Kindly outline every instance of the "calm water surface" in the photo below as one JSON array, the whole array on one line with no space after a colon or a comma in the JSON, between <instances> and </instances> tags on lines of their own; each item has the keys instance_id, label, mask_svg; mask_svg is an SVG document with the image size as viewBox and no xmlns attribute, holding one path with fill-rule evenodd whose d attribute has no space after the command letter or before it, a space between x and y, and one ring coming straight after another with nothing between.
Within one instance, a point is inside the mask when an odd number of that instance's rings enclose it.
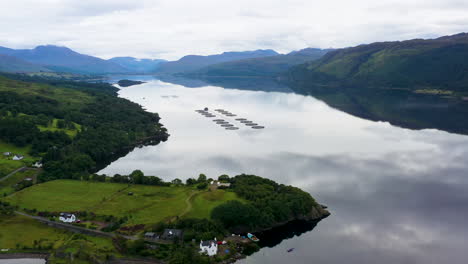
<instances>
[{"instance_id":1,"label":"calm water surface","mask_svg":"<svg viewBox=\"0 0 468 264\"><path fill-rule=\"evenodd\" d=\"M286 87L284 92L250 91L209 86L191 88L150 79L148 83L121 89L120 95L142 105L149 111L158 112L171 135L168 141L159 145L139 148L113 163L100 172L108 175L129 173L135 169L141 169L147 175L155 175L167 180L196 177L200 172L214 178L224 173L232 175L243 173L254 174L299 187L309 192L320 202L329 206L332 215L318 224L312 231L284 241L272 248L265 248L240 263L468 263L468 229L465 224L468 214L468 137L435 130L414 131L392 126L388 123L367 121L339 111L314 98L291 93ZM262 130L254 130L229 119L231 123L238 125L241 129L233 131L226 130L194 111L206 107L212 110L222 108L266 127ZM285 251L290 248L296 248L291 254Z\"/></svg>"}]
</instances>

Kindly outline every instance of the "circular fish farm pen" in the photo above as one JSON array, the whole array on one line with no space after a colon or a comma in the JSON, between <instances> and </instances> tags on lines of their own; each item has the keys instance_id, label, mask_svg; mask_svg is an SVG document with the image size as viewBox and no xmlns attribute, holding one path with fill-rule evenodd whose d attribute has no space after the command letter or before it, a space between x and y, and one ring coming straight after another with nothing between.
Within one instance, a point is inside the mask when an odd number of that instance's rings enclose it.
<instances>
[{"instance_id":1,"label":"circular fish farm pen","mask_svg":"<svg viewBox=\"0 0 468 264\"><path fill-rule=\"evenodd\" d=\"M234 125L230 124L221 124L222 127L234 127Z\"/></svg>"},{"instance_id":2,"label":"circular fish farm pen","mask_svg":"<svg viewBox=\"0 0 468 264\"><path fill-rule=\"evenodd\" d=\"M234 120L241 121L245 121L248 119L242 118L238 118Z\"/></svg>"},{"instance_id":3,"label":"circular fish farm pen","mask_svg":"<svg viewBox=\"0 0 468 264\"><path fill-rule=\"evenodd\" d=\"M227 127L224 129L229 130L237 130L240 128L236 127Z\"/></svg>"},{"instance_id":4,"label":"circular fish farm pen","mask_svg":"<svg viewBox=\"0 0 468 264\"><path fill-rule=\"evenodd\" d=\"M253 129L263 129L266 127L262 126L252 126Z\"/></svg>"},{"instance_id":5,"label":"circular fish farm pen","mask_svg":"<svg viewBox=\"0 0 468 264\"><path fill-rule=\"evenodd\" d=\"M258 126L258 124L256 123L247 123L244 125L249 126Z\"/></svg>"},{"instance_id":6,"label":"circular fish farm pen","mask_svg":"<svg viewBox=\"0 0 468 264\"><path fill-rule=\"evenodd\" d=\"M234 117L238 115L232 114L226 114L226 116L230 117Z\"/></svg>"},{"instance_id":7,"label":"circular fish farm pen","mask_svg":"<svg viewBox=\"0 0 468 264\"><path fill-rule=\"evenodd\" d=\"M223 122L226 120L222 119L215 119L211 121L215 122Z\"/></svg>"},{"instance_id":8,"label":"circular fish farm pen","mask_svg":"<svg viewBox=\"0 0 468 264\"><path fill-rule=\"evenodd\" d=\"M253 123L253 121L245 120L243 120L239 122L246 124L249 123Z\"/></svg>"}]
</instances>

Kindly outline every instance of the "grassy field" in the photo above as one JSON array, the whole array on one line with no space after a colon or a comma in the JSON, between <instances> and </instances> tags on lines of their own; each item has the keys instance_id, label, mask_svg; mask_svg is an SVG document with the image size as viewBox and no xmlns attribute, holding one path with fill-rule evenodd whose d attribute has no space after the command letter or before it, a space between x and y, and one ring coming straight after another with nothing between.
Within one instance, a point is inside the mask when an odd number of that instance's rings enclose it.
<instances>
[{"instance_id":1,"label":"grassy field","mask_svg":"<svg viewBox=\"0 0 468 264\"><path fill-rule=\"evenodd\" d=\"M22 208L35 209L42 211L80 211L85 210L101 215L127 216L131 219L126 224L147 224L160 222L187 213L185 217L209 218L212 208L228 200L238 199L235 193L222 190L210 191L200 191L187 187L167 187L136 185L129 186L125 184L91 182L68 180L57 180L36 185L15 193L5 198L5 200ZM191 194L196 194L190 200ZM131 191L133 195L127 195ZM192 203L189 207L188 203Z\"/></svg>"},{"instance_id":2,"label":"grassy field","mask_svg":"<svg viewBox=\"0 0 468 264\"><path fill-rule=\"evenodd\" d=\"M120 256L116 251L112 243L111 239L107 238L89 236L68 232L64 230L50 227L35 220L22 216L0 216L0 248L5 248L14 251L30 250L34 251L47 249L51 249L56 252L73 253L77 256L84 253L100 259L104 259L106 254ZM58 259L53 255L48 263L89 263L77 258L73 262L69 259Z\"/></svg>"},{"instance_id":3,"label":"grassy field","mask_svg":"<svg viewBox=\"0 0 468 264\"><path fill-rule=\"evenodd\" d=\"M75 137L78 132L81 131L81 125L74 123L75 129L68 129L58 128L57 124L58 120L59 119L53 119L53 120L47 127L45 126L39 126L37 127L41 130L39 131L49 131L53 132L58 131L62 131L72 138Z\"/></svg>"},{"instance_id":4,"label":"grassy field","mask_svg":"<svg viewBox=\"0 0 468 264\"><path fill-rule=\"evenodd\" d=\"M193 197L192 202L192 210L184 217L191 218L210 218L211 212L215 207L229 200L241 200L235 193L223 190L214 190L216 191L211 191L200 193Z\"/></svg>"},{"instance_id":5,"label":"grassy field","mask_svg":"<svg viewBox=\"0 0 468 264\"><path fill-rule=\"evenodd\" d=\"M29 163L32 163L35 159L27 154L30 150L30 146L21 148L4 142L0 140L0 178L6 175L15 170L24 166ZM2 154L5 152L11 152L15 154L19 154L24 156L24 159L20 161L11 160L12 157L7 157Z\"/></svg>"},{"instance_id":6,"label":"grassy field","mask_svg":"<svg viewBox=\"0 0 468 264\"><path fill-rule=\"evenodd\" d=\"M9 178L5 180L0 182L0 197L11 194L15 191L14 186L16 183L20 182L25 178L32 177L38 172L35 170L27 170L25 171L19 172L15 174Z\"/></svg>"},{"instance_id":7,"label":"grassy field","mask_svg":"<svg viewBox=\"0 0 468 264\"><path fill-rule=\"evenodd\" d=\"M68 233L62 230L49 227L35 220L21 216L0 216L0 248L16 248L17 243L23 246L32 247L35 239L36 241L42 240L42 244L46 245L51 243L54 244L63 240L70 236Z\"/></svg>"}]
</instances>

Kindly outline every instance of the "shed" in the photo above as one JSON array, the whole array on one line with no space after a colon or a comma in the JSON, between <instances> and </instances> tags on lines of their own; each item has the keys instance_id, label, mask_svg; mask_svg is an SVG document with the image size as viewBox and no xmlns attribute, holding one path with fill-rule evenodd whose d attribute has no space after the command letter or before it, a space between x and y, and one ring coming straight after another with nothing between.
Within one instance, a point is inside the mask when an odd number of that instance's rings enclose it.
<instances>
[{"instance_id":1,"label":"shed","mask_svg":"<svg viewBox=\"0 0 468 264\"><path fill-rule=\"evenodd\" d=\"M182 239L183 235L183 231L180 229L165 229L161 237L164 240L169 240Z\"/></svg>"}]
</instances>

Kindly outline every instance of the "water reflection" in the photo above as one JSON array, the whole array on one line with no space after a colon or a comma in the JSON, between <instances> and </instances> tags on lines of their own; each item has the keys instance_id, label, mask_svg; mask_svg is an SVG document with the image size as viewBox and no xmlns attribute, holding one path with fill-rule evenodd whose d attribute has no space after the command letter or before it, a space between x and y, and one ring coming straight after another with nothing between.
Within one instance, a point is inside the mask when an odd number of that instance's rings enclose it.
<instances>
[{"instance_id":1,"label":"water reflection","mask_svg":"<svg viewBox=\"0 0 468 264\"><path fill-rule=\"evenodd\" d=\"M323 102L312 97L288 93L236 90L209 86L194 89L158 81L151 81L145 84L122 89L120 95L141 104L151 111L159 112L171 135L167 142L135 150L113 163L101 172L106 174L127 173L139 168L149 175L156 175L166 180L193 177L202 172L213 178L224 173L233 175L246 172L268 177L282 183L295 185L308 191L321 202L329 205L332 215L319 223L313 231L285 240L271 248L267 248L240 262L248 263L465 263L467 258L468 234L464 221L468 216L468 137L435 130L423 130L415 131L392 126L388 123L370 121L358 118L334 109ZM224 108L265 124L267 129L262 130L243 129L228 132L192 110L207 106L211 109ZM160 97L168 94L179 96L170 100ZM292 253L286 253L287 248L296 248Z\"/></svg>"}]
</instances>

